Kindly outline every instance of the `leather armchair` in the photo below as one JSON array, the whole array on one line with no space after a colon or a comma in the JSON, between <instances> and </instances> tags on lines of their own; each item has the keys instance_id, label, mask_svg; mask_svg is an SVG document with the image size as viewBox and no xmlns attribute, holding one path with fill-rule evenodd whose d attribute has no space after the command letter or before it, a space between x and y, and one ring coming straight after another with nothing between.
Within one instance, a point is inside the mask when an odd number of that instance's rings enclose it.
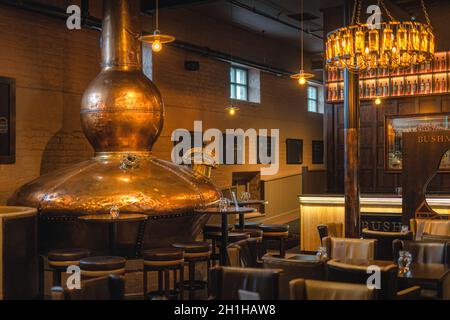
<instances>
[{"instance_id":1,"label":"leather armchair","mask_svg":"<svg viewBox=\"0 0 450 320\"><path fill-rule=\"evenodd\" d=\"M291 280L289 284L290 290L290 296L291 300L374 300L376 295L373 289L369 289L366 285L361 284L343 283L337 282L323 281L299 279Z\"/></svg>"},{"instance_id":2,"label":"leather armchair","mask_svg":"<svg viewBox=\"0 0 450 320\"><path fill-rule=\"evenodd\" d=\"M430 219L410 219L410 225L411 231L414 231L414 240L421 240L424 233L431 235L444 236L450 236L450 220Z\"/></svg>"},{"instance_id":3,"label":"leather armchair","mask_svg":"<svg viewBox=\"0 0 450 320\"><path fill-rule=\"evenodd\" d=\"M414 241L398 240L394 240L393 245L393 251L394 261L397 261L399 256L399 251L405 250L411 253L413 262L422 263L431 263L446 264L450 264L450 242L446 242L438 241L434 242L428 241Z\"/></svg>"},{"instance_id":4,"label":"leather armchair","mask_svg":"<svg viewBox=\"0 0 450 320\"><path fill-rule=\"evenodd\" d=\"M124 276L115 275L111 275L84 281L82 281L80 289L75 289L71 290L60 287L53 287L51 290L51 294L52 300L124 300L125 284Z\"/></svg>"},{"instance_id":5,"label":"leather armchair","mask_svg":"<svg viewBox=\"0 0 450 320\"><path fill-rule=\"evenodd\" d=\"M325 262L319 260L314 256L301 255L304 257L311 257L311 259L288 259L265 255L263 258L263 265L265 269L280 269L284 271L280 274L279 285L279 294L281 300L289 300L289 282L294 279L301 278L306 279L325 280Z\"/></svg>"},{"instance_id":6,"label":"leather armchair","mask_svg":"<svg viewBox=\"0 0 450 320\"><path fill-rule=\"evenodd\" d=\"M277 300L279 297L278 291L279 275L283 270L246 268L220 267L215 267L210 270L210 299L217 300L239 300L239 290L244 290L258 293L261 300Z\"/></svg>"},{"instance_id":7,"label":"leather armchair","mask_svg":"<svg viewBox=\"0 0 450 320\"><path fill-rule=\"evenodd\" d=\"M413 234L411 231L407 232L389 232L369 230L370 229L366 228L362 230L362 237L365 239L377 239L377 246L376 250L375 259L380 260L386 260L393 261L392 244L395 239L406 240L412 240Z\"/></svg>"},{"instance_id":8,"label":"leather armchair","mask_svg":"<svg viewBox=\"0 0 450 320\"><path fill-rule=\"evenodd\" d=\"M327 249L328 257L332 259L338 259L342 260L351 259L374 260L375 256L377 240L373 239L355 239L345 238L325 237L323 240L323 244Z\"/></svg>"},{"instance_id":9,"label":"leather armchair","mask_svg":"<svg viewBox=\"0 0 450 320\"><path fill-rule=\"evenodd\" d=\"M317 226L318 231L320 240L322 244L323 237L324 238L329 236L332 237L343 237L343 224L341 223L329 223L327 224L321 224Z\"/></svg>"},{"instance_id":10,"label":"leather armchair","mask_svg":"<svg viewBox=\"0 0 450 320\"><path fill-rule=\"evenodd\" d=\"M429 234L425 233L422 235L422 239L423 241L440 242L450 242L450 236L434 235Z\"/></svg>"},{"instance_id":11,"label":"leather armchair","mask_svg":"<svg viewBox=\"0 0 450 320\"><path fill-rule=\"evenodd\" d=\"M231 244L227 246L227 252L229 265L232 267L258 268L262 268L262 262L258 258L258 254L261 248L261 241L255 238L249 238Z\"/></svg>"},{"instance_id":12,"label":"leather armchair","mask_svg":"<svg viewBox=\"0 0 450 320\"><path fill-rule=\"evenodd\" d=\"M380 270L380 289L375 289L377 299L384 300L393 300L397 299L402 300L415 300L420 298L420 287L417 286L408 288L404 290L398 291L397 282L398 284L398 267L394 264L390 264L385 266L379 266ZM331 281L362 284L366 286L368 278L372 275L367 273L367 266L363 265L357 265L344 263L336 260L330 260L327 264L327 279Z\"/></svg>"}]
</instances>

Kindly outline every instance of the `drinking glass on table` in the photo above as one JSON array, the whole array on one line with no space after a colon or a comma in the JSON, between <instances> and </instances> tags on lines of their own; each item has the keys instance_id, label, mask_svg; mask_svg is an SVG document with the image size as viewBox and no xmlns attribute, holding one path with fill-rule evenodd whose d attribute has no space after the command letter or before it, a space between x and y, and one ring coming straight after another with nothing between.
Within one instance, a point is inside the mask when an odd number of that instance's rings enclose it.
<instances>
[{"instance_id":1,"label":"drinking glass on table","mask_svg":"<svg viewBox=\"0 0 450 320\"><path fill-rule=\"evenodd\" d=\"M241 200L244 201L249 201L251 197L250 192L246 191L245 191L243 192L242 192L241 196Z\"/></svg>"},{"instance_id":2,"label":"drinking glass on table","mask_svg":"<svg viewBox=\"0 0 450 320\"><path fill-rule=\"evenodd\" d=\"M412 260L412 256L410 252L406 251L399 251L398 265L400 273L406 273L409 271Z\"/></svg>"},{"instance_id":3,"label":"drinking glass on table","mask_svg":"<svg viewBox=\"0 0 450 320\"><path fill-rule=\"evenodd\" d=\"M328 258L327 248L323 246L320 246L317 251L316 256L317 256L319 260L324 260Z\"/></svg>"},{"instance_id":4,"label":"drinking glass on table","mask_svg":"<svg viewBox=\"0 0 450 320\"><path fill-rule=\"evenodd\" d=\"M230 200L226 198L221 198L218 203L220 212L225 212L227 211L230 204Z\"/></svg>"}]
</instances>

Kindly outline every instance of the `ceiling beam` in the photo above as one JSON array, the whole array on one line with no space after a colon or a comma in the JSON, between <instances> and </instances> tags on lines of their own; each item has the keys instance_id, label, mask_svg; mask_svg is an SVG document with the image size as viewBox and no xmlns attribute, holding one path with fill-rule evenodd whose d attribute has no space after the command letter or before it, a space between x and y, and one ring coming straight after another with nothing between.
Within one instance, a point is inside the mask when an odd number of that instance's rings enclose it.
<instances>
[{"instance_id":1,"label":"ceiling beam","mask_svg":"<svg viewBox=\"0 0 450 320\"><path fill-rule=\"evenodd\" d=\"M159 3L159 9L175 8L191 6L192 5L197 5L204 4L210 2L219 1L217 0L160 0ZM141 3L141 11L147 13L152 13L156 8L156 1L154 0L142 0Z\"/></svg>"}]
</instances>

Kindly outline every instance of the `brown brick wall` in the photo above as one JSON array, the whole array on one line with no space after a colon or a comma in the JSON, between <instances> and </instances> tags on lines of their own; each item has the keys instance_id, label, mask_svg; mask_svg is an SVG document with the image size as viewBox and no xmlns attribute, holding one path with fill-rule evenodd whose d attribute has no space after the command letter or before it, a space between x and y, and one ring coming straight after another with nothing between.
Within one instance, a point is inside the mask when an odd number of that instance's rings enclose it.
<instances>
[{"instance_id":1,"label":"brown brick wall","mask_svg":"<svg viewBox=\"0 0 450 320\"><path fill-rule=\"evenodd\" d=\"M0 204L4 203L16 188L46 172L81 161L92 156L93 152L82 133L79 119L80 99L86 87L99 71L100 52L99 47L99 33L91 30L73 31L67 30L63 21L0 5L0 44L0 75L17 78L17 163L12 165L0 165ZM234 117L229 117L224 108L228 103L228 64L167 46L161 53L154 57L154 81L160 89L166 105L166 120L163 132L154 148L155 155L169 160L171 147L170 134L176 128L193 129L193 120L203 120L204 128L216 127L222 130L229 128L280 128L280 154L281 166L279 175L287 175L301 172L301 166L285 164L285 138L304 138L304 165L319 168L311 165L311 141L322 139L322 115L307 113L304 92L290 79L261 72L261 104L242 103L240 112ZM181 40L227 52L231 51L238 56L295 71L298 64L298 50L289 46L241 29L232 28L205 16L200 16L190 9L164 11L161 18L163 30L173 33ZM243 165L239 166L222 166L214 172L214 181L221 186L228 186L231 182L231 171L256 171L258 166ZM184 63L187 59L200 61L200 72L189 72L184 70ZM151 30L151 19L146 17L143 24L146 30ZM91 13L100 12L98 8L92 8Z\"/></svg>"}]
</instances>

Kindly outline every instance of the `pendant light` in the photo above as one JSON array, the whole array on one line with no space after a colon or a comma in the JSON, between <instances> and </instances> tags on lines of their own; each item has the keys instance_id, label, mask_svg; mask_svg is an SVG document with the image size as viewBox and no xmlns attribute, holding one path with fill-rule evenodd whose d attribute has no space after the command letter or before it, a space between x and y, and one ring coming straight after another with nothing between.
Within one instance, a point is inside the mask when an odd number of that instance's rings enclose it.
<instances>
[{"instance_id":1,"label":"pendant light","mask_svg":"<svg viewBox=\"0 0 450 320\"><path fill-rule=\"evenodd\" d=\"M153 34L141 36L140 39L143 42L151 44L152 48L152 51L156 53L161 51L163 47L163 44L169 43L175 41L175 37L170 35L161 34L159 28L159 2L160 1L156 0L155 12L156 20L156 27Z\"/></svg>"},{"instance_id":2,"label":"pendant light","mask_svg":"<svg viewBox=\"0 0 450 320\"><path fill-rule=\"evenodd\" d=\"M231 116L233 116L241 109L237 106L233 105L233 99L231 98L231 94L230 92L229 101L229 105L225 106L225 111ZM231 63L233 60L233 40L231 36L230 38L230 57ZM233 22L233 6L232 4L228 4L230 5L230 17L231 25Z\"/></svg>"},{"instance_id":3,"label":"pendant light","mask_svg":"<svg viewBox=\"0 0 450 320\"><path fill-rule=\"evenodd\" d=\"M291 78L296 79L301 86L305 85L307 79L310 79L314 77L314 75L310 73L305 73L304 70L304 19L303 0L301 0L301 28L300 32L301 36L301 65L300 72L297 74L292 75Z\"/></svg>"}]
</instances>

